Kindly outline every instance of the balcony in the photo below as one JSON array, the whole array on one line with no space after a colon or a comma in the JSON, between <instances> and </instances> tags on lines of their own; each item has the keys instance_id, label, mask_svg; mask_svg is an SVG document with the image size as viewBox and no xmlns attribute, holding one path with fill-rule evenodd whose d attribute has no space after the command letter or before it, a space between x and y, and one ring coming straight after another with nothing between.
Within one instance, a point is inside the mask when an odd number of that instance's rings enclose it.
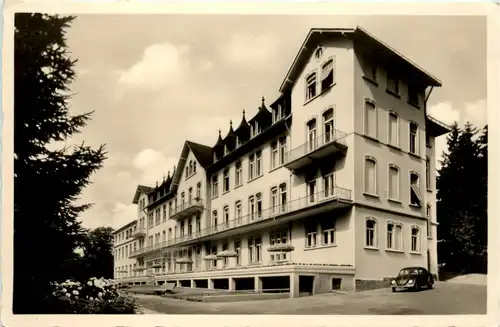
<instances>
[{"instance_id":1,"label":"balcony","mask_svg":"<svg viewBox=\"0 0 500 327\"><path fill-rule=\"evenodd\" d=\"M202 239L206 240L217 234L222 237L241 232L241 228L249 232L254 229L258 229L262 228L262 223L281 223L292 220L298 219L349 206L352 204L351 195L351 190L338 187L334 187L311 195L276 205L258 212L253 213L213 226L207 228L193 233L189 235L185 235L167 242L166 247L181 245L198 242Z\"/></svg>"},{"instance_id":2,"label":"balcony","mask_svg":"<svg viewBox=\"0 0 500 327\"><path fill-rule=\"evenodd\" d=\"M138 228L132 232L132 237L135 239L144 238L146 234L146 229L144 228Z\"/></svg>"},{"instance_id":3,"label":"balcony","mask_svg":"<svg viewBox=\"0 0 500 327\"><path fill-rule=\"evenodd\" d=\"M131 270L135 272L143 271L147 268L143 266L139 266L134 268Z\"/></svg>"},{"instance_id":4,"label":"balcony","mask_svg":"<svg viewBox=\"0 0 500 327\"><path fill-rule=\"evenodd\" d=\"M174 208L173 209L170 215L170 219L174 219L177 220L182 219L186 217L191 216L197 213L201 213L202 212L204 207L203 200L199 198L194 198L196 199L189 200L185 202Z\"/></svg>"},{"instance_id":5,"label":"balcony","mask_svg":"<svg viewBox=\"0 0 500 327\"><path fill-rule=\"evenodd\" d=\"M332 130L332 131L317 137L291 150L286 154L284 166L289 169L295 172L308 166L329 156L337 154L344 154L347 149L346 137L346 133L336 130Z\"/></svg>"}]
</instances>

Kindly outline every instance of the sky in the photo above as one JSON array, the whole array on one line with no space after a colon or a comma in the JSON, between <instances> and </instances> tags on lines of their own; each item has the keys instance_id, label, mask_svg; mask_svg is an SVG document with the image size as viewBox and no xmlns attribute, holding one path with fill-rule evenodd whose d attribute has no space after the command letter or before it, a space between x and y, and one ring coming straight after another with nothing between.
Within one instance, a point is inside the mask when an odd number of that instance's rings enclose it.
<instances>
[{"instance_id":1,"label":"sky","mask_svg":"<svg viewBox=\"0 0 500 327\"><path fill-rule=\"evenodd\" d=\"M254 116L263 96L268 104L276 98L283 79L309 29L321 27L349 27L360 25L440 79L444 87L434 89L429 100L429 114L446 123L469 121L482 128L486 123L486 18L470 16L346 16L180 15L94 15L79 15L67 33L71 57L78 60L75 69L78 76L71 87L75 95L70 102L72 114L94 111L92 119L79 135L70 140L72 144L83 141L96 147L105 142L109 156L103 167L91 177L92 184L83 191L80 202L95 204L80 217L85 228L108 226L118 228L136 218L137 209L132 200L137 184L153 185L176 166L185 139L211 146L215 144L220 128L224 137L231 120L237 125L245 108L248 117ZM446 136L437 139L436 152L441 153L446 149Z\"/></svg>"}]
</instances>

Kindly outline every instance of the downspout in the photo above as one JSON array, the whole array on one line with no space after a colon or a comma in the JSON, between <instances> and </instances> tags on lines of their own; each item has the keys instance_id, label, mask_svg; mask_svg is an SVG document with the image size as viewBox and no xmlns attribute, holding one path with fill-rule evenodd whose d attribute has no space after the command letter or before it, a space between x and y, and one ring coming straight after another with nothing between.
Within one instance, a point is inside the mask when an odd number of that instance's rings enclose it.
<instances>
[{"instance_id":1,"label":"downspout","mask_svg":"<svg viewBox=\"0 0 500 327\"><path fill-rule=\"evenodd\" d=\"M427 103L430 96L433 90L434 86L431 86L429 93L427 94L424 102L424 113L426 117L427 115L427 111L426 113L427 107Z\"/></svg>"}]
</instances>

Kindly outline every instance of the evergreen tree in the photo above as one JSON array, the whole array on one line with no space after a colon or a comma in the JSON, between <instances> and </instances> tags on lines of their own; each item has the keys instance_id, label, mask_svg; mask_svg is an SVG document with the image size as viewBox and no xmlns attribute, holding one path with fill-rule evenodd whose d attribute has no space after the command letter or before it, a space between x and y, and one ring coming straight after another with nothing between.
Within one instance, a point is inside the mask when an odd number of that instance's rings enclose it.
<instances>
[{"instance_id":1,"label":"evergreen tree","mask_svg":"<svg viewBox=\"0 0 500 327\"><path fill-rule=\"evenodd\" d=\"M87 241L84 250L83 260L84 260L87 268L86 273L87 274L86 278L95 277L113 278L113 233L113 229L110 227L99 227L88 232L87 237Z\"/></svg>"},{"instance_id":2,"label":"evergreen tree","mask_svg":"<svg viewBox=\"0 0 500 327\"><path fill-rule=\"evenodd\" d=\"M486 202L487 192L486 188L487 180L487 128L483 130L483 135L477 138L478 130L471 124L467 122L462 130L455 124L447 138L449 151L444 156L437 180L438 217L440 225L438 229L438 236L441 242L438 248L440 262L445 262L450 270L472 272L485 272L486 252L486 238L487 224Z\"/></svg>"},{"instance_id":3,"label":"evergreen tree","mask_svg":"<svg viewBox=\"0 0 500 327\"><path fill-rule=\"evenodd\" d=\"M83 245L85 233L77 217L91 205L74 205L84 187L88 185L91 174L101 167L105 157L104 145L94 149L84 144L72 147L64 146L59 149L51 150L56 142L63 142L73 135L80 132L90 118L92 112L71 117L68 105L70 85L75 76L74 67L76 61L69 58L65 36L65 30L75 18L55 16L37 13L18 13L15 17L14 93L14 268L13 310L15 314L40 313L50 312L43 301L50 291L50 282L65 280L72 273L68 270L75 257L74 249Z\"/></svg>"}]
</instances>

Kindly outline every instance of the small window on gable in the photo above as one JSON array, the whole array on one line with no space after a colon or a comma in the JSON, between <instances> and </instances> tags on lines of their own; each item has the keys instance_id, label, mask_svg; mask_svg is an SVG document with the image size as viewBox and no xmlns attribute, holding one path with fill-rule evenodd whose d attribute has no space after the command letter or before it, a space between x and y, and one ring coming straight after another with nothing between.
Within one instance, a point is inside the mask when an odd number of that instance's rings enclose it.
<instances>
[{"instance_id":1,"label":"small window on gable","mask_svg":"<svg viewBox=\"0 0 500 327\"><path fill-rule=\"evenodd\" d=\"M396 95L399 95L399 81L395 74L392 72L388 71L387 74L387 91Z\"/></svg>"},{"instance_id":2,"label":"small window on gable","mask_svg":"<svg viewBox=\"0 0 500 327\"><path fill-rule=\"evenodd\" d=\"M419 95L418 88L414 85L408 85L408 102L414 105L419 106Z\"/></svg>"},{"instance_id":3,"label":"small window on gable","mask_svg":"<svg viewBox=\"0 0 500 327\"><path fill-rule=\"evenodd\" d=\"M377 82L377 67L374 63L374 62L370 60L365 58L364 63L364 76L370 80L374 82Z\"/></svg>"},{"instance_id":4,"label":"small window on gable","mask_svg":"<svg viewBox=\"0 0 500 327\"><path fill-rule=\"evenodd\" d=\"M194 161L193 164L193 173L196 173L196 161Z\"/></svg>"},{"instance_id":5,"label":"small window on gable","mask_svg":"<svg viewBox=\"0 0 500 327\"><path fill-rule=\"evenodd\" d=\"M320 59L322 57L323 53L323 49L324 48L320 47L316 50L315 54L315 58L318 59Z\"/></svg>"},{"instance_id":6,"label":"small window on gable","mask_svg":"<svg viewBox=\"0 0 500 327\"><path fill-rule=\"evenodd\" d=\"M317 93L317 88L316 73L311 73L306 79L306 101L307 101L315 97Z\"/></svg>"},{"instance_id":7,"label":"small window on gable","mask_svg":"<svg viewBox=\"0 0 500 327\"><path fill-rule=\"evenodd\" d=\"M321 80L322 78L321 85L321 90L322 92L329 88L329 87L333 85L334 79L334 63L333 59L329 59L326 63L322 65L322 73Z\"/></svg>"}]
</instances>

